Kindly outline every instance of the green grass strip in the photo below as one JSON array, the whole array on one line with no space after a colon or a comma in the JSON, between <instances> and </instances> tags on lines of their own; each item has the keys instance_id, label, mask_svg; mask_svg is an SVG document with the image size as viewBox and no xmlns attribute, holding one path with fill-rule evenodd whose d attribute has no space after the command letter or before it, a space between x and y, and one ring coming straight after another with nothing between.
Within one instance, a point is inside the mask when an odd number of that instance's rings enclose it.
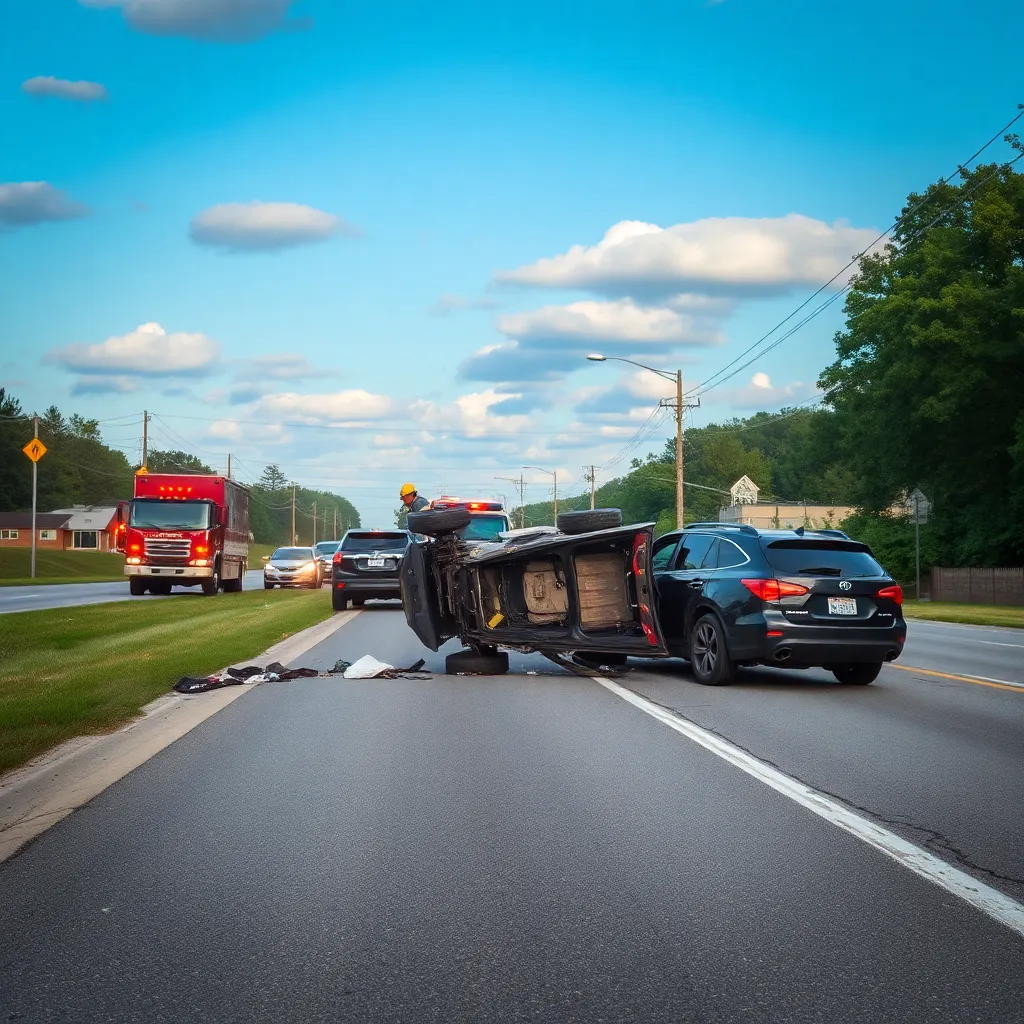
<instances>
[{"instance_id":1,"label":"green grass strip","mask_svg":"<svg viewBox=\"0 0 1024 1024\"><path fill-rule=\"evenodd\" d=\"M182 675L205 676L233 663L254 658L275 643L332 615L329 591L262 591L204 597L198 594L153 601L120 602L72 608L0 615L0 774L11 769L72 737L111 731L137 715L145 704L167 692Z\"/></svg>"},{"instance_id":2,"label":"green grass strip","mask_svg":"<svg viewBox=\"0 0 1024 1024\"><path fill-rule=\"evenodd\" d=\"M945 603L941 602L926 602L904 601L904 617L936 621L987 626L996 626L1024 628L1024 607Z\"/></svg>"}]
</instances>

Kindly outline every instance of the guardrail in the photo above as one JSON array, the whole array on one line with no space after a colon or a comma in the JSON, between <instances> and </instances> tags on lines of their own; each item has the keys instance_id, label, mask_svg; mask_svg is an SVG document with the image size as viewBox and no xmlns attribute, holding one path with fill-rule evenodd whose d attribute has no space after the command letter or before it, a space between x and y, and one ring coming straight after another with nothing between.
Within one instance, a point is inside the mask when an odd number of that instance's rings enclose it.
<instances>
[{"instance_id":1,"label":"guardrail","mask_svg":"<svg viewBox=\"0 0 1024 1024\"><path fill-rule=\"evenodd\" d=\"M932 568L931 573L930 600L958 603L1024 606L1024 568Z\"/></svg>"}]
</instances>

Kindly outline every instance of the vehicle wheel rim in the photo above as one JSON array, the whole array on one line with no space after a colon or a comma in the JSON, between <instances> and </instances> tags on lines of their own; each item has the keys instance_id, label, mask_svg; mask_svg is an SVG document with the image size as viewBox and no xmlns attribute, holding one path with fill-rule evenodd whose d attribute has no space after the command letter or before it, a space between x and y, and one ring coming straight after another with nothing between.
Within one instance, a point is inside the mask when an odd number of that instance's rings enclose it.
<instances>
[{"instance_id":1,"label":"vehicle wheel rim","mask_svg":"<svg viewBox=\"0 0 1024 1024\"><path fill-rule=\"evenodd\" d=\"M713 672L717 661L718 649L718 641L717 632L712 625L705 623L698 628L693 647L694 663L699 675L708 676Z\"/></svg>"}]
</instances>

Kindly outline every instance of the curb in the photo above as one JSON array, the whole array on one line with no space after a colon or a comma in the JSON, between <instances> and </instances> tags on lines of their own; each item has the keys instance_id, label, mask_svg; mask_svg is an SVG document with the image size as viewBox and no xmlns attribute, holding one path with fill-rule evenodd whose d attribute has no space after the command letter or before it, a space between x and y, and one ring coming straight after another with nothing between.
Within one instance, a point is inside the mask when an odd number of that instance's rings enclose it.
<instances>
[{"instance_id":1,"label":"curb","mask_svg":"<svg viewBox=\"0 0 1024 1024\"><path fill-rule=\"evenodd\" d=\"M26 844L177 740L254 688L253 684L222 688L196 695L171 693L160 697L144 707L141 716L112 734L71 739L0 778L0 863L18 853ZM339 613L282 641L257 656L238 665L275 661L288 665L358 616L358 609Z\"/></svg>"}]
</instances>

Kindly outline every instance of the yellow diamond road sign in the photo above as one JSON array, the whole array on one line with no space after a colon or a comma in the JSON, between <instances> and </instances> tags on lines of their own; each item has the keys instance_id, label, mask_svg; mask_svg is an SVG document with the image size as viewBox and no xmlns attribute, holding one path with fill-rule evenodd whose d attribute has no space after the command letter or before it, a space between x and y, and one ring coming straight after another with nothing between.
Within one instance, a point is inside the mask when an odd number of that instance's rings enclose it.
<instances>
[{"instance_id":1,"label":"yellow diamond road sign","mask_svg":"<svg viewBox=\"0 0 1024 1024\"><path fill-rule=\"evenodd\" d=\"M48 449L40 440L34 439L24 446L22 450L33 462L38 462L46 453Z\"/></svg>"}]
</instances>

